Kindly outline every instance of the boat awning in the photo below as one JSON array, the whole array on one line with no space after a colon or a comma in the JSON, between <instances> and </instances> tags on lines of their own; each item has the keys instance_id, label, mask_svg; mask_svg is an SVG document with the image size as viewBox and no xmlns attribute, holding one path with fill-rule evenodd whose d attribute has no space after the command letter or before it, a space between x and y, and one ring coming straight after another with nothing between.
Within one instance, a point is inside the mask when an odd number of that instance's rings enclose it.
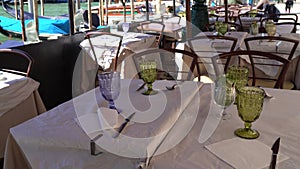
<instances>
[{"instance_id":1,"label":"boat awning","mask_svg":"<svg viewBox=\"0 0 300 169\"><path fill-rule=\"evenodd\" d=\"M40 34L44 33L51 34L69 34L69 20L67 19L57 19L59 20L51 19L39 18L39 32ZM0 16L0 21L1 19L0 26L5 30L20 33L22 32L21 21L19 20L9 18ZM25 20L25 25L29 22L33 20Z\"/></svg>"}]
</instances>

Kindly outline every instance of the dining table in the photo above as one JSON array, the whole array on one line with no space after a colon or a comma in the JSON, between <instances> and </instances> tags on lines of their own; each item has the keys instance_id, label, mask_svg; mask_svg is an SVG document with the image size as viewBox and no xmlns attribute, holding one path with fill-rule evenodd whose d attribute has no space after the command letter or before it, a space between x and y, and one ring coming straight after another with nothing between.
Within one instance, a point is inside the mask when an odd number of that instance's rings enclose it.
<instances>
[{"instance_id":1,"label":"dining table","mask_svg":"<svg viewBox=\"0 0 300 169\"><path fill-rule=\"evenodd\" d=\"M114 34L117 34L123 36L123 38L118 58L118 63L117 70L121 72L121 78L130 78L137 77L137 72L134 66L134 62L132 58L128 56L141 50L154 47L156 38L155 36L147 34L132 32L128 32L125 34L119 31L115 31ZM87 39L80 43L80 46L82 49L78 56L74 69L73 80L73 96L76 96L94 88L95 86L95 79L98 67L93 55L90 45ZM100 48L95 47L96 54L99 53L98 50L103 50ZM95 41L104 41L100 39L99 40L95 37ZM114 47L113 52L116 52ZM110 40L105 40L107 42Z\"/></svg>"},{"instance_id":2,"label":"dining table","mask_svg":"<svg viewBox=\"0 0 300 169\"><path fill-rule=\"evenodd\" d=\"M0 158L3 158L6 144L6 140L9 133L10 128L22 123L47 111L40 96L38 91L39 83L33 79L12 73L0 71Z\"/></svg>"},{"instance_id":3,"label":"dining table","mask_svg":"<svg viewBox=\"0 0 300 169\"><path fill-rule=\"evenodd\" d=\"M41 115L15 127L11 128L6 146L6 150L4 162L4 168L90 168L133 168L140 162L146 162L148 158L154 154L159 146L178 119L187 109L190 103L199 101L199 92L204 84L188 80L173 90L167 90L166 86L173 85L176 81L159 80L153 83L153 89L159 92L155 95L148 96L142 94L142 91L135 91L144 83L140 80L136 79L121 79L121 85L120 94L118 98L115 102L116 107L121 110L120 114L113 110L107 108L107 103L100 93L98 87L54 108ZM119 135L115 135L119 130L113 126L121 126L124 121L135 112L135 114L126 127ZM95 141L97 149L103 153L96 156L90 155L90 143L91 139ZM97 140L92 138L100 134L104 135ZM196 105L194 113L198 111Z\"/></svg>"},{"instance_id":4,"label":"dining table","mask_svg":"<svg viewBox=\"0 0 300 169\"><path fill-rule=\"evenodd\" d=\"M217 117L215 112L211 111L211 107L214 103L209 101L211 97L211 85L208 84L203 86L200 92L200 110L197 115L194 125L184 139L172 149L165 153L152 157L152 164L153 168L185 168L189 169L210 168L220 168L224 169L239 168L255 169L260 168L268 169L271 161L272 152L271 148L276 139L280 136L281 140L276 168L296 169L300 166L299 139L299 131L300 127L298 123L300 116L298 111L299 107L297 101L300 96L300 92L296 90L290 90L263 88L267 93L273 96L271 99L264 98L263 109L259 118L252 124L252 128L258 130L260 136L256 139L252 139L248 140L237 137L234 133L235 130L244 126L243 122L240 118L235 103L224 111L231 114L231 118L224 120L220 120L218 124L214 124ZM193 117L187 115L177 121L179 122L174 126L174 130L180 130L181 127L190 123ZM170 133L170 137L167 136L164 143L172 142L173 137ZM207 140L203 140L203 135L212 134Z\"/></svg>"},{"instance_id":5,"label":"dining table","mask_svg":"<svg viewBox=\"0 0 300 169\"><path fill-rule=\"evenodd\" d=\"M162 22L165 26L163 32L163 41L164 43L168 43L165 41L166 37L170 37L177 40L181 38L181 36L180 32L183 30L185 26L175 22L166 20L163 22ZM161 32L161 28L154 24L148 24L143 26L143 30L148 31L152 31ZM139 27L138 25L137 30L141 31L142 29L140 25ZM167 45L169 44L165 44Z\"/></svg>"},{"instance_id":6,"label":"dining table","mask_svg":"<svg viewBox=\"0 0 300 169\"><path fill-rule=\"evenodd\" d=\"M145 96L135 90L141 85L143 81L124 79L121 84L121 93L116 105L123 110L122 116L127 117L134 112L133 108L139 109L122 133L116 138L111 138L116 131L111 128L100 130L92 124L99 118L107 117L107 122L111 121L110 117L119 118L120 114L113 113L110 109L106 114L104 109L107 104L100 94L98 88L77 97L41 115L12 128L9 134L4 162L4 169L19 168L121 168L138 168L139 164L146 161L148 165L154 168L185 168L189 169L210 168L268 168L271 161L272 152L271 147L274 141L280 136L281 140L277 162L278 168L295 169L300 165L299 141L300 137L300 127L298 123L300 118L298 102L300 95L300 91L264 88L267 93L274 96L270 99L264 98L263 108L259 118L252 124L252 128L259 130L260 136L256 139L248 140L240 138L234 135L234 130L243 127L243 122L239 117L235 103L224 110L232 115L230 119L222 120L219 115L223 110L212 99L213 84L205 84L197 82L187 82L172 91L166 90L165 86L174 83L174 81L156 81L153 86L160 94L151 96ZM97 156L90 155L89 143L96 133L102 132L103 136L97 141L98 149L102 153ZM149 140L137 141L147 136L156 136ZM166 105L163 111L158 111L162 105ZM167 99L156 99L163 96Z\"/></svg>"},{"instance_id":7,"label":"dining table","mask_svg":"<svg viewBox=\"0 0 300 169\"><path fill-rule=\"evenodd\" d=\"M173 33L178 31L182 29L184 27L182 26L178 23L168 22L164 22L163 24L165 25L164 32L165 33ZM148 25L144 25L143 28L145 31L150 30L159 32L162 30L154 24L146 24ZM142 30L141 26L138 26L137 28L138 30Z\"/></svg>"}]
</instances>

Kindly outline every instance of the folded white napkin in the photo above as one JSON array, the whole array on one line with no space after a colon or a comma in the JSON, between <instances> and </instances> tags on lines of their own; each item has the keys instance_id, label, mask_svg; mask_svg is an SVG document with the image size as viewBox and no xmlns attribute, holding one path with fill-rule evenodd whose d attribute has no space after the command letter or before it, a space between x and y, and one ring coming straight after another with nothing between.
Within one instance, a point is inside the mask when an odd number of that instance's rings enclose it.
<instances>
[{"instance_id":1,"label":"folded white napkin","mask_svg":"<svg viewBox=\"0 0 300 169\"><path fill-rule=\"evenodd\" d=\"M264 168L270 165L272 152L270 147L261 142L257 140L249 140L238 138L234 138L232 139L224 140L204 147L206 147L206 148L221 159L223 160L233 167L237 169L255 169ZM281 162L289 158L285 155L279 153L278 157L277 158L277 163Z\"/></svg>"},{"instance_id":2,"label":"folded white napkin","mask_svg":"<svg viewBox=\"0 0 300 169\"><path fill-rule=\"evenodd\" d=\"M85 132L88 136L89 135L93 133L109 129L113 129L119 127L124 121L125 123L125 118L121 115L118 114L116 110L111 109L103 107L100 108L96 111L98 112L91 113L87 113L77 118L77 121L80 126Z\"/></svg>"}]
</instances>

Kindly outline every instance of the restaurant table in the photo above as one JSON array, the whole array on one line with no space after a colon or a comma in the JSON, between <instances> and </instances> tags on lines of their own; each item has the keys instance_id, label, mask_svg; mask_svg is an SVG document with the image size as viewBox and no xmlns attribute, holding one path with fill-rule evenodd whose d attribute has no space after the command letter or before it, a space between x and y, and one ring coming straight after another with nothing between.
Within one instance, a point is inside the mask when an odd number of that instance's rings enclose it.
<instances>
[{"instance_id":1,"label":"restaurant table","mask_svg":"<svg viewBox=\"0 0 300 169\"><path fill-rule=\"evenodd\" d=\"M149 96L142 95L141 91L135 91L143 82L140 80L125 79L121 81L121 90L120 95L115 102L117 108L121 109L121 116L128 117L134 110L136 114L130 123L117 138L113 138L115 130L109 130L103 133L104 136L99 139L97 143L102 149L103 153L97 156L90 155L89 145L90 140L99 128L91 128L91 124L98 118L94 116L101 109L107 105L100 93L99 87L75 98L39 116L17 126L11 129L6 148L6 152L4 162L4 168L10 169L15 168L56 168L131 168L139 162L140 158L146 155L151 156L159 145L163 140L165 136L188 106L191 101L195 102L199 101L198 91L201 90L202 83L187 81L172 91L166 90L165 86L174 84L176 81L156 81L154 84L154 89L158 90L158 94ZM109 117L114 118L113 113L109 111ZM104 116L104 110L99 113Z\"/></svg>"},{"instance_id":2,"label":"restaurant table","mask_svg":"<svg viewBox=\"0 0 300 169\"><path fill-rule=\"evenodd\" d=\"M137 52L141 50L153 47L155 43L155 36L146 34L130 32L126 33L126 35L122 32L114 32L115 34L124 35L121 48L118 60L118 66L117 70L121 72L121 78L132 78L137 76L137 72L135 67L133 67L134 63L131 57L127 57L133 53ZM75 65L73 77L73 96L76 96L94 88L95 86L95 79L98 66L94 60L93 54L91 54L91 49L89 44L87 40L84 40L81 44L82 49L79 55ZM97 48L95 48L96 52L97 54Z\"/></svg>"},{"instance_id":3,"label":"restaurant table","mask_svg":"<svg viewBox=\"0 0 300 169\"><path fill-rule=\"evenodd\" d=\"M39 83L30 78L10 73L0 71L0 131L0 158L4 158L4 152L7 138L10 128L15 126L42 113L46 111L45 107L41 99L37 89L38 89Z\"/></svg>"},{"instance_id":4,"label":"restaurant table","mask_svg":"<svg viewBox=\"0 0 300 169\"><path fill-rule=\"evenodd\" d=\"M182 29L184 27L177 23L167 22L163 23L165 24L164 33L173 33L178 31ZM143 28L145 31L150 30L155 31L155 30L159 32L161 31L161 29L155 25L151 24L147 24L149 25L144 25ZM137 29L140 30L141 30L141 26L138 26Z\"/></svg>"},{"instance_id":5,"label":"restaurant table","mask_svg":"<svg viewBox=\"0 0 300 169\"><path fill-rule=\"evenodd\" d=\"M163 38L164 40L165 36L174 38L175 39L180 39L180 37L181 37L179 33L179 32L185 27L179 24L180 23L167 22L163 22L164 26L165 25L163 33L164 37ZM156 27L158 26L154 24L147 24L149 25L144 25L143 28L145 31L155 31L159 32L161 31L160 27ZM140 30L141 30L141 26L138 26L137 29Z\"/></svg>"},{"instance_id":6,"label":"restaurant table","mask_svg":"<svg viewBox=\"0 0 300 169\"><path fill-rule=\"evenodd\" d=\"M77 99L84 102L79 102L83 110L91 111L97 107L91 103L86 94L81 96L63 104L33 119L11 129L6 150L5 164L4 168L10 169L19 167L24 168L62 168L135 168L140 159L117 156L111 153L105 152L97 156L90 156L88 148L89 138L76 122L75 105ZM198 139L207 118L218 118L217 111L211 111L215 104L211 99L211 85L205 84L200 89L199 93L190 102L178 118L161 143L159 147L155 152L157 155L152 158L150 163L155 169L182 168L192 169L207 168L235 168L229 164L206 148L216 143L220 143L220 141L242 141L246 139L238 139L234 134L234 130L243 126L242 120L238 117L235 105L230 106L226 111L231 113L231 118L226 120L217 119L218 123L211 125L216 125L216 129L210 137L202 143ZM236 160L242 163L258 163L269 164L271 157L271 146L278 136L282 139L279 151L278 168L295 169L300 166L299 139L300 133L300 127L298 123L300 119L299 108L297 100L300 99L299 91L271 89L265 89L268 93L273 95L273 99L265 99L263 109L261 115L257 121L253 123L253 128L260 132L260 137L254 140L245 140L250 144L254 143L267 148L267 160L262 162L247 160L242 155ZM133 136L139 136L159 130L161 125L153 125L156 124L165 124L165 120L160 123L150 123L149 128L139 123L134 123L128 126L123 133ZM250 159L257 158L266 159L260 154L251 154L247 154ZM139 86L136 80L130 88L135 89ZM165 148L169 145L174 145L170 150L166 151ZM227 152L229 156L239 150L231 151ZM161 119L167 119L164 114ZM94 95L96 90L89 93ZM164 91L172 95L171 91ZM127 146L124 151L130 150ZM133 146L139 147L139 143ZM164 81L163 84L170 81ZM179 139L180 135L183 140Z\"/></svg>"},{"instance_id":7,"label":"restaurant table","mask_svg":"<svg viewBox=\"0 0 300 169\"><path fill-rule=\"evenodd\" d=\"M215 114L209 112L210 108L210 104L214 103L210 102L211 94L211 88L209 84L202 87L200 94L200 108L196 118L194 117L192 113L184 115L184 118L179 119L173 129L178 131L183 126L189 123L192 123L194 118L196 119L193 126L187 136L178 144L174 148L167 152L153 157L151 162L154 168L190 169L209 168L221 168L223 169L236 168L223 159L217 156L207 148L211 146L215 143L219 143L224 146L225 156L229 157L235 155L237 161L242 164L249 164L243 167L249 169L254 167L256 163L261 163L258 159L263 159L262 154L251 154L250 143L257 142L264 145L263 147L267 147L268 152L266 152L268 160L263 163L270 164L272 154L271 147L275 140L279 137L281 138L281 142L279 150L280 155L284 155L286 160L278 160L277 168L294 169L299 168L300 164L300 146L299 142L300 136L300 128L299 121L300 117L298 101L300 98L300 92L293 90L265 89L269 94L273 95L273 99L265 99L263 109L259 118L252 124L252 128L258 130L260 134L259 138L252 140L241 139L234 135L234 130L243 127L243 122L238 115L236 105L230 106L226 111L231 114L231 118L220 121L216 129L210 138L202 144L199 140L200 134L203 129L203 125L207 119L209 113L210 117L216 118ZM234 147L238 147L240 145L234 145L232 150L228 150L228 142L234 142L244 141L248 141L244 148L240 150ZM171 136L172 131L170 131L170 137L167 136L164 143L167 144L175 139ZM227 141L227 144L224 143L220 141ZM265 169L269 168L268 166L264 166ZM241 152L245 150L245 153Z\"/></svg>"}]
</instances>

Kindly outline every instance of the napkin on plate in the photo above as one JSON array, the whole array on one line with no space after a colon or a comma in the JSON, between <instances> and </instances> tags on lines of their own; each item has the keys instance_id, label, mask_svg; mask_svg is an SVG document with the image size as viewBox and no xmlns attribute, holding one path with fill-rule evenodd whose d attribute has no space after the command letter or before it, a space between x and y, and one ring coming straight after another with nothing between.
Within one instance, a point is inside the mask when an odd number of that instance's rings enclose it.
<instances>
[{"instance_id":1,"label":"napkin on plate","mask_svg":"<svg viewBox=\"0 0 300 169\"><path fill-rule=\"evenodd\" d=\"M208 150L233 167L237 169L255 169L264 168L270 165L272 152L270 147L261 142L257 140L249 140L238 138L235 138L231 139L225 140L209 145L205 146ZM278 163L285 160L289 158L285 155L279 153L277 160L277 164Z\"/></svg>"}]
</instances>

